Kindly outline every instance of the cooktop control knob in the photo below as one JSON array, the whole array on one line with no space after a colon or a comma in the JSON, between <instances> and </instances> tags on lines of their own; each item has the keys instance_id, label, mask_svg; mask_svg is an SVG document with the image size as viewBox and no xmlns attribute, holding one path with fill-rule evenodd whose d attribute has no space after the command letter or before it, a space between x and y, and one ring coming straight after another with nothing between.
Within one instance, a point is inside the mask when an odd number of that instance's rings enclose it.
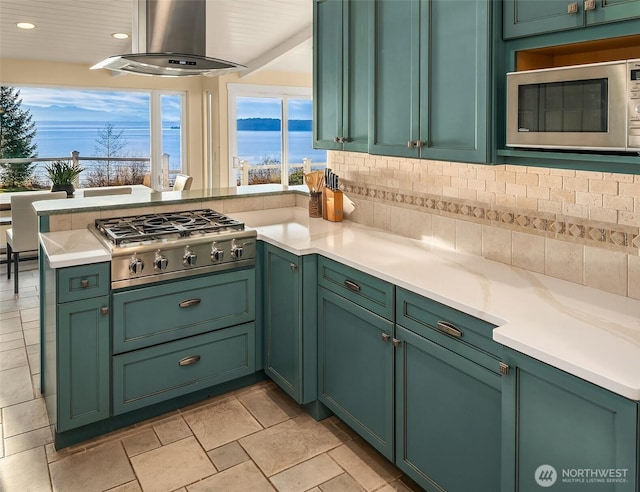
<instances>
[{"instance_id":1,"label":"cooktop control knob","mask_svg":"<svg viewBox=\"0 0 640 492\"><path fill-rule=\"evenodd\" d=\"M189 249L189 245L185 247L185 252L183 258L183 264L188 267L191 266L195 266L197 261L197 254L193 252Z\"/></svg>"},{"instance_id":2,"label":"cooktop control knob","mask_svg":"<svg viewBox=\"0 0 640 492\"><path fill-rule=\"evenodd\" d=\"M231 252L231 256L236 259L242 257L243 253L243 246L237 244L236 240L234 238L232 241Z\"/></svg>"},{"instance_id":3,"label":"cooktop control knob","mask_svg":"<svg viewBox=\"0 0 640 492\"><path fill-rule=\"evenodd\" d=\"M211 262L218 262L223 260L224 256L224 252L221 248L220 250L214 243L212 245L210 258L211 257Z\"/></svg>"},{"instance_id":4,"label":"cooktop control knob","mask_svg":"<svg viewBox=\"0 0 640 492\"><path fill-rule=\"evenodd\" d=\"M129 271L133 274L141 273L143 271L144 267L144 263L141 259L137 258L137 257L136 253L134 253L129 264Z\"/></svg>"},{"instance_id":5,"label":"cooktop control knob","mask_svg":"<svg viewBox=\"0 0 640 492\"><path fill-rule=\"evenodd\" d=\"M167 269L168 265L168 261L167 258L160 253L160 250L158 250L155 255L154 262L154 269L157 270L163 270Z\"/></svg>"}]
</instances>

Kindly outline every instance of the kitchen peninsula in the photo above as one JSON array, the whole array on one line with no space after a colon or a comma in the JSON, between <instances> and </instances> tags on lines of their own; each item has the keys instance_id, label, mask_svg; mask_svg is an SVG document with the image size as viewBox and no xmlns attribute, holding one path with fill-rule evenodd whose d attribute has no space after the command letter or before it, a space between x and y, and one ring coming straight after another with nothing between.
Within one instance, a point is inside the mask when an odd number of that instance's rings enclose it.
<instances>
[{"instance_id":1,"label":"kitchen peninsula","mask_svg":"<svg viewBox=\"0 0 640 492\"><path fill-rule=\"evenodd\" d=\"M382 440L375 425L363 425L362 435L403 469L415 469L410 475L424 485L448 481L437 471L424 471L417 455L429 452L424 442L414 449L401 441L419 432L411 419L416 411L413 389L402 375L414 376L417 367L410 364L419 347L425 347L419 361L426 362L426 351L435 351L437 360L450 361L455 353L455 368L487 382L479 390L486 400L500 435L493 435L492 457L503 490L509 490L517 454L527 461L517 464L522 473L546 456L526 453L541 439L564 439L555 454L573 452L564 427L556 429L553 419L564 412L603 435L611 435L612 442L599 442L598 456L607 460L607 467L628 469L632 479L624 490L633 490L637 465L638 405L640 398L640 302L439 247L428 240L417 241L347 221L337 224L309 217L304 207L308 199L302 191L275 188L238 196L238 190L153 194L145 200L124 204L107 197L79 201L43 202L35 207L41 218L41 241L51 276L66 269L109 263L85 227L95 219L137 213L143 209L174 211L202 208L216 209L256 230L259 244L280 250L294 259L317 257L318 304L317 327L304 326L300 343L318 345L318 367L300 374L302 386L318 384L316 396L360 432L357 423L377 419L376 415L353 415L353 421L338 412L342 408L350 411L349 402L339 402L330 386L331 358L321 352L330 340L308 336L322 330L324 316L334 316L336 306L345 306L344 312L361 312L372 320L375 337L391 356L387 361L371 357L365 358L385 365L391 386L405 396L394 401L393 391L383 394L397 420L406 415L408 420L390 426ZM257 254L253 375L267 368L269 355L263 346L262 277L269 274L261 262L265 255ZM370 345L364 343L347 348L357 360ZM365 308L355 307L354 298L367 296L376 301ZM550 425L556 432L535 437L536 425ZM346 286L344 302L330 292ZM431 322L426 313L434 313L444 322ZM386 302L376 297L382 290L389 293ZM43 349L45 368L50 353ZM108 291L102 301L111 304ZM440 420L438 425L448 429L448 423ZM480 397L475 391L464 398ZM530 440L525 442L516 437L526 435ZM419 413L429 420L423 406ZM583 429L576 429L578 442ZM44 279L47 290L52 279ZM108 412L115 405L107 403Z\"/></svg>"}]
</instances>

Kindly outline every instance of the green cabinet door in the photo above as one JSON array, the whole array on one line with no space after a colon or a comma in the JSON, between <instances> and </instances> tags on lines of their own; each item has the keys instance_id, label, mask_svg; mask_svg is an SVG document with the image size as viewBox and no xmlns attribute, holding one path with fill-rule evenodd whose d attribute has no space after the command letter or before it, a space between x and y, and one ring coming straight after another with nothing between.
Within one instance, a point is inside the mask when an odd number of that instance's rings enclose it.
<instances>
[{"instance_id":1,"label":"green cabinet door","mask_svg":"<svg viewBox=\"0 0 640 492\"><path fill-rule=\"evenodd\" d=\"M505 0L503 4L503 38L507 39L578 28L586 26L630 19L640 17L640 0L593 0L593 8L586 10L587 1L557 0ZM569 7L575 3L574 11L570 11Z\"/></svg>"},{"instance_id":2,"label":"green cabinet door","mask_svg":"<svg viewBox=\"0 0 640 492\"><path fill-rule=\"evenodd\" d=\"M419 138L420 90L419 92L421 51L420 20L422 3L414 0L377 0L373 14L372 47L370 58L370 102L369 153L374 154L407 157L419 157L419 149L416 145L409 146L407 142L414 142Z\"/></svg>"},{"instance_id":3,"label":"green cabinet door","mask_svg":"<svg viewBox=\"0 0 640 492\"><path fill-rule=\"evenodd\" d=\"M343 150L364 152L368 152L369 102L369 73L368 68L369 62L370 34L372 30L372 14L375 3L368 0L348 0L343 2L343 74L342 131L340 135L344 136Z\"/></svg>"},{"instance_id":4,"label":"green cabinet door","mask_svg":"<svg viewBox=\"0 0 640 492\"><path fill-rule=\"evenodd\" d=\"M501 380L499 375L429 340L397 325L396 336L401 343L396 351L395 369L396 387L396 465L428 491L466 492L471 491L500 491Z\"/></svg>"},{"instance_id":5,"label":"green cabinet door","mask_svg":"<svg viewBox=\"0 0 640 492\"><path fill-rule=\"evenodd\" d=\"M265 373L296 401L303 404L317 400L317 342L316 325L317 319L315 306L317 295L316 259L314 255L300 257L269 244L265 244L263 257L263 321L265 341Z\"/></svg>"},{"instance_id":6,"label":"green cabinet door","mask_svg":"<svg viewBox=\"0 0 640 492\"><path fill-rule=\"evenodd\" d=\"M637 490L637 470L638 404L571 375L511 350L507 350L505 360L510 366L510 374L503 378L503 490L522 492L539 492L543 487L560 492L566 491L631 492Z\"/></svg>"},{"instance_id":7,"label":"green cabinet door","mask_svg":"<svg viewBox=\"0 0 640 492\"><path fill-rule=\"evenodd\" d=\"M109 372L110 349L109 344L109 298L104 296L90 299L59 304L57 316L57 420L56 431L61 432L107 418L109 414L110 383Z\"/></svg>"},{"instance_id":8,"label":"green cabinet door","mask_svg":"<svg viewBox=\"0 0 640 492\"><path fill-rule=\"evenodd\" d=\"M314 147L331 150L368 151L368 93L369 75L368 71L370 32L370 20L373 3L366 0L315 0L314 8Z\"/></svg>"},{"instance_id":9,"label":"green cabinet door","mask_svg":"<svg viewBox=\"0 0 640 492\"><path fill-rule=\"evenodd\" d=\"M318 316L319 400L389 459L393 460L393 348L391 342L393 323L330 291L321 287L318 294Z\"/></svg>"},{"instance_id":10,"label":"green cabinet door","mask_svg":"<svg viewBox=\"0 0 640 492\"><path fill-rule=\"evenodd\" d=\"M558 31L580 27L584 25L582 2L578 2L578 13L572 13L568 12L568 5L574 2L567 0L505 0L503 4L503 38L507 39L548 32Z\"/></svg>"},{"instance_id":11,"label":"green cabinet door","mask_svg":"<svg viewBox=\"0 0 640 492\"><path fill-rule=\"evenodd\" d=\"M343 7L341 0L315 0L314 5L314 32L313 39L314 47L313 54L314 58L313 85L314 89L313 100L314 111L313 142L314 148L333 150L340 150L343 146L334 139L342 135L343 73L343 41L342 37L343 27L342 17Z\"/></svg>"},{"instance_id":12,"label":"green cabinet door","mask_svg":"<svg viewBox=\"0 0 640 492\"><path fill-rule=\"evenodd\" d=\"M420 1L404 0L382 0L375 3L370 104L371 123L369 151L374 154L469 162L487 162L490 98L490 59L489 55L491 2L487 0L458 0L454 2L443 0Z\"/></svg>"},{"instance_id":13,"label":"green cabinet door","mask_svg":"<svg viewBox=\"0 0 640 492\"><path fill-rule=\"evenodd\" d=\"M302 275L299 257L270 245L266 245L264 257L264 318L265 340L265 372L294 399L299 402L301 395L301 324L301 300L299 295Z\"/></svg>"},{"instance_id":14,"label":"green cabinet door","mask_svg":"<svg viewBox=\"0 0 640 492\"><path fill-rule=\"evenodd\" d=\"M600 0L596 2L596 9L586 11L586 25L605 23L637 18L640 18L640 0Z\"/></svg>"},{"instance_id":15,"label":"green cabinet door","mask_svg":"<svg viewBox=\"0 0 640 492\"><path fill-rule=\"evenodd\" d=\"M421 157L429 159L466 162L488 162L488 135L491 101L489 94L490 59L489 55L491 0L434 0L422 4L421 46L428 46L420 55L421 68L420 87L420 127Z\"/></svg>"}]
</instances>

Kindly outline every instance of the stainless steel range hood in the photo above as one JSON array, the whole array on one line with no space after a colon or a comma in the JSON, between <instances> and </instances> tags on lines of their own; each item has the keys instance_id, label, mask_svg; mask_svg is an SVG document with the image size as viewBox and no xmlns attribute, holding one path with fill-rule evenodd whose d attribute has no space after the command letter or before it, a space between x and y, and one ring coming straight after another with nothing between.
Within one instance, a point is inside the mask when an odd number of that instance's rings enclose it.
<instances>
[{"instance_id":1,"label":"stainless steel range hood","mask_svg":"<svg viewBox=\"0 0 640 492\"><path fill-rule=\"evenodd\" d=\"M121 72L160 76L187 76L225 73L245 68L243 65L218 59L206 57L205 52L206 28L206 0L134 0L132 48L134 53L110 57L91 67L92 70L104 68Z\"/></svg>"}]
</instances>

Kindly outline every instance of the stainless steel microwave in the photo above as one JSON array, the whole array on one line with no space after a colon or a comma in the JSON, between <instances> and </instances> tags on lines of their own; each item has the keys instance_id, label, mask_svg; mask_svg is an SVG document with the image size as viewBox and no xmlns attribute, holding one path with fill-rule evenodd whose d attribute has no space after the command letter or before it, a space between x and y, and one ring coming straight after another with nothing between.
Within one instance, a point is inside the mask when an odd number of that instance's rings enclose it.
<instances>
[{"instance_id":1,"label":"stainless steel microwave","mask_svg":"<svg viewBox=\"0 0 640 492\"><path fill-rule=\"evenodd\" d=\"M596 150L632 152L640 151L640 59L507 73L507 146L531 148Z\"/></svg>"}]
</instances>

